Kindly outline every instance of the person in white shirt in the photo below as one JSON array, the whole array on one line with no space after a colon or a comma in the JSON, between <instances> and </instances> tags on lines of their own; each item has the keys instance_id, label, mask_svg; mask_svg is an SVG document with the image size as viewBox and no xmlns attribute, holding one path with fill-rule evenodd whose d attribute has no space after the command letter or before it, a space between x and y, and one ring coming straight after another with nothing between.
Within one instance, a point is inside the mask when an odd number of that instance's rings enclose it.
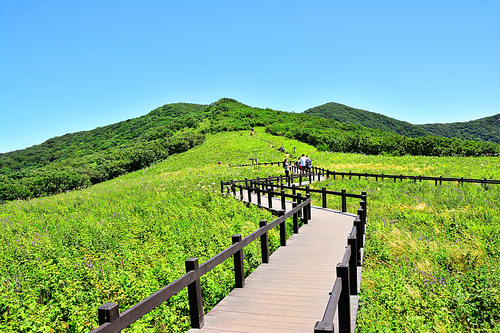
<instances>
[{"instance_id":1,"label":"person in white shirt","mask_svg":"<svg viewBox=\"0 0 500 333\"><path fill-rule=\"evenodd\" d=\"M306 160L305 154L302 154L302 156L299 160L299 166L302 174L303 173L304 173L306 165L307 158Z\"/></svg>"}]
</instances>

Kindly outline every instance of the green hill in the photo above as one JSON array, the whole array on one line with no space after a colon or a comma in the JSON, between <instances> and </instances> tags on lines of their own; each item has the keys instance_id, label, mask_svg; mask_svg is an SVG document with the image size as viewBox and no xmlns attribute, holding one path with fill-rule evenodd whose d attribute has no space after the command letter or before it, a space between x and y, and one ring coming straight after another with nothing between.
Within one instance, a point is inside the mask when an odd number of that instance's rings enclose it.
<instances>
[{"instance_id":1,"label":"green hill","mask_svg":"<svg viewBox=\"0 0 500 333\"><path fill-rule=\"evenodd\" d=\"M447 137L455 137L463 140L488 141L498 143L500 143L500 114L495 115L466 122L449 123L439 124L433 124L417 125L426 130L432 135Z\"/></svg>"},{"instance_id":2,"label":"green hill","mask_svg":"<svg viewBox=\"0 0 500 333\"><path fill-rule=\"evenodd\" d=\"M495 157L459 158L370 155L321 152L312 146L296 140L266 133L266 126L255 126L256 135L250 136L248 130L211 132L211 121L207 118L196 127L206 133L203 143L148 167L86 188L31 200L17 200L0 205L0 332L88 332L98 326L97 308L107 302L118 303L121 313L185 273L184 260L196 256L201 264L230 245L232 234L248 235L257 229L261 219L274 220L270 213L220 194L220 181L283 174L282 168L275 166L229 167L229 164L244 164L252 157L262 161L282 160L286 156L277 149L281 144L295 158L302 153L308 153L314 165L332 170L390 174L394 173L492 178L500 178L499 160ZM357 327L364 331L403 331L432 332L437 327L444 332L494 331L500 325L499 254L500 242L498 205L494 205L500 195L498 186L464 185L383 181L363 178L343 179L331 177L315 187L336 191L346 188L349 193L368 192L369 204L366 243ZM126 332L185 332L189 326L187 291L185 289L129 327ZM231 114L248 115L259 124L275 117L285 121L289 114L251 108L232 101L211 104L214 126L225 128L243 126ZM233 260L228 260L201 278L205 314L235 286ZM259 242L244 249L246 275L261 263ZM269 233L271 253L279 246L279 229ZM312 125L323 120L302 115L297 121ZM348 199L348 212L356 212L360 201ZM329 198L328 208L340 209L340 198ZM314 205L320 205L321 197L313 193ZM291 222L287 221L287 234L292 235ZM332 128L342 128L341 124L333 123Z\"/></svg>"},{"instance_id":3,"label":"green hill","mask_svg":"<svg viewBox=\"0 0 500 333\"><path fill-rule=\"evenodd\" d=\"M417 125L414 125L407 122L401 121L376 113L354 108L344 105L332 102L323 105L308 109L303 113L328 119L332 119L345 124L350 124L362 126L375 129L379 129L391 132L397 134L409 137L419 137L427 135L432 135L427 130L423 129Z\"/></svg>"},{"instance_id":4,"label":"green hill","mask_svg":"<svg viewBox=\"0 0 500 333\"><path fill-rule=\"evenodd\" d=\"M332 102L306 110L304 113L328 119L332 119L342 123L351 124L377 129L381 129L405 136L410 137L436 136L450 138L457 138L462 140L485 141L500 143L500 114L467 122L447 123L416 125L403 121L397 120L380 114L367 111Z\"/></svg>"},{"instance_id":5,"label":"green hill","mask_svg":"<svg viewBox=\"0 0 500 333\"><path fill-rule=\"evenodd\" d=\"M204 142L206 135L230 131L249 130L253 127L264 127L267 133L300 141L314 146L323 151L366 154L444 156L482 156L500 153L500 145L488 142L478 142L444 138L435 136L407 137L382 129L376 129L329 120L306 113L299 114L251 107L229 98L224 98L209 105L188 104L184 103L165 105L152 111L144 116L88 131L70 134L50 139L40 145L0 155L0 202L11 200L34 198L86 187L138 170L162 161L173 155L186 151Z\"/></svg>"}]
</instances>

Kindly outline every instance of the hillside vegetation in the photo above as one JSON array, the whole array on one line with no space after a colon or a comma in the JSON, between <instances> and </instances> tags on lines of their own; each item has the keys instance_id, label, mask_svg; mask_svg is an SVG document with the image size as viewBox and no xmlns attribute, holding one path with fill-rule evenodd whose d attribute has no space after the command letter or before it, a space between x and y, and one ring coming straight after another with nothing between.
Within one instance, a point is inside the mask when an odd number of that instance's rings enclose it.
<instances>
[{"instance_id":1,"label":"hillside vegetation","mask_svg":"<svg viewBox=\"0 0 500 333\"><path fill-rule=\"evenodd\" d=\"M0 155L0 202L18 199L26 199L54 194L89 186L138 170L164 160L168 157L185 151L202 143L206 134L242 130L250 131L250 127L264 127L267 133L301 141L325 151L379 155L468 156L496 155L500 153L500 145L489 142L465 141L432 136L414 138L398 135L387 131L342 123L306 114L298 114L250 107L231 99L224 98L209 105L183 104L171 104L156 109L145 116L86 132L81 132L53 138L40 145L26 149Z\"/></svg>"},{"instance_id":2,"label":"hillside vegetation","mask_svg":"<svg viewBox=\"0 0 500 333\"><path fill-rule=\"evenodd\" d=\"M184 274L184 260L190 257L198 257L202 263L231 244L231 235L239 233L246 235L256 230L260 219L273 220L269 213L220 195L220 180L269 175L276 172L276 168L230 168L229 163L247 164L249 157L264 160L281 160L282 155L265 141L252 139L245 133L232 132L209 135L203 144L185 153L176 155L157 165L81 190L28 201L15 201L0 205L0 277L0 332L85 332L97 327L97 307L109 301L118 303L123 311ZM183 291L132 327L138 333L152 327L157 332L181 332L188 327L187 293ZM233 287L232 260L223 265L204 277L203 290L207 310ZM260 250L257 244L245 250L247 271L259 264ZM279 243L279 235L273 232L270 239L273 250Z\"/></svg>"},{"instance_id":3,"label":"hillside vegetation","mask_svg":"<svg viewBox=\"0 0 500 333\"><path fill-rule=\"evenodd\" d=\"M434 136L450 138L457 138L462 140L485 141L500 143L500 114L466 122L426 124L420 125L416 125L403 121L398 120L376 113L354 108L344 105L332 102L306 110L304 113L338 121L342 123L362 126L370 128L385 130L397 134L409 137L413 137Z\"/></svg>"},{"instance_id":4,"label":"hillside vegetation","mask_svg":"<svg viewBox=\"0 0 500 333\"><path fill-rule=\"evenodd\" d=\"M294 160L302 153L307 153L315 165L333 170L482 178L500 178L500 163L496 157L435 157L366 155L324 152L296 140L267 134L264 127L257 127L255 136L250 136L249 131L209 133L210 126L204 124L206 139L202 144L149 167L84 189L28 201L14 201L0 205L0 296L0 332L84 332L97 327L97 307L106 302L118 303L123 311L184 274L184 259L197 256L202 263L231 244L231 235L239 233L245 236L257 229L259 219L274 219L269 213L220 194L220 180L241 179L283 174L283 169L275 167L229 167L229 164L248 164L250 157L265 161L282 160L285 155L277 150L282 144ZM365 255L357 332L398 331L425 332L484 332L498 329L500 318L499 260L500 256L499 210L500 186L443 184L363 180L332 180L316 185L337 191L344 188L353 193L368 192L368 218ZM184 289L124 332L184 332L189 326L187 293ZM202 278L205 312L230 291L234 283L232 259ZM244 249L246 275L260 264L260 246L256 243ZM279 234L270 233L270 243L273 250L279 245ZM330 198L328 206L339 209L341 200ZM355 212L359 203L349 199L348 211Z\"/></svg>"},{"instance_id":5,"label":"hillside vegetation","mask_svg":"<svg viewBox=\"0 0 500 333\"><path fill-rule=\"evenodd\" d=\"M364 262L356 332L497 332L500 328L500 233L497 228L500 221L500 209L497 203L500 198L500 187L471 184L444 183L439 186L430 181L422 182L366 179L357 177L341 179L337 178L316 184L319 189L324 186L338 190L344 187L349 192L368 191L368 216ZM499 178L500 163L497 158L406 157L369 156L342 154L320 154L315 161L328 168L343 171L394 174L465 176ZM356 211L357 202L349 202L347 211ZM340 201L331 199L328 205L335 205L340 208ZM320 205L320 197L315 197L315 204Z\"/></svg>"}]
</instances>

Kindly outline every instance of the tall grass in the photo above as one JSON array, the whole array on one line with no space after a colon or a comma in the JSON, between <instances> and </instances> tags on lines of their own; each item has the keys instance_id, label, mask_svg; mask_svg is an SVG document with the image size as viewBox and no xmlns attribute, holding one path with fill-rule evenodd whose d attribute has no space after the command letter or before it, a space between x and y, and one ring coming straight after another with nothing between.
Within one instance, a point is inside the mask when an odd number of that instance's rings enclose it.
<instances>
[{"instance_id":1,"label":"tall grass","mask_svg":"<svg viewBox=\"0 0 500 333\"><path fill-rule=\"evenodd\" d=\"M281 154L264 142L248 137L248 133L227 133L208 136L205 144L186 153L171 157L166 161L149 168L79 191L27 201L16 201L0 206L0 296L0 332L76 332L89 331L97 326L96 308L106 302L117 302L123 311L184 274L184 259L197 256L202 263L231 244L231 235L239 233L246 235L256 230L260 219L273 219L269 213L220 195L220 180L250 178L276 172L276 168L231 168L227 164L246 163L250 157L263 161L281 159ZM154 331L171 332L183 331L189 326L187 313L186 292L183 291L132 326L130 331L142 331L148 328ZM229 261L204 277L202 285L206 309L210 308L230 290L233 284L232 263ZM246 248L248 270L259 264L258 249L254 246ZM279 242L278 235L271 234L271 246L276 247Z\"/></svg>"},{"instance_id":2,"label":"tall grass","mask_svg":"<svg viewBox=\"0 0 500 333\"><path fill-rule=\"evenodd\" d=\"M500 220L500 187L490 185L446 183L438 185L428 181L421 182L366 179L354 177L350 179L331 179L318 185L338 190L345 188L349 192L368 191L368 217L365 254L357 325L356 332L500 332L500 234L498 227ZM343 154L318 154L317 159L327 167L339 171L419 175L500 179L499 161L495 158L448 158L367 156ZM349 200L348 211L356 211L358 203ZM331 202L338 207L341 202Z\"/></svg>"},{"instance_id":3,"label":"tall grass","mask_svg":"<svg viewBox=\"0 0 500 333\"><path fill-rule=\"evenodd\" d=\"M220 180L252 178L282 173L279 167L229 167L236 164L247 164L252 157L262 161L281 161L285 156L276 149L283 145L292 161L305 152L311 157L314 165L340 171L500 179L499 162L496 158L439 158L371 156L319 152L312 147L296 141L268 135L259 127L254 138L247 132L232 132L208 135L205 143L156 165L83 190L27 201L15 201L0 206L0 332L82 332L97 327L96 308L106 302L117 302L122 311L184 274L184 259L196 256L203 262L230 245L232 233L246 235L256 230L260 219L274 219L269 213L220 195ZM500 302L499 273L500 235L498 231L500 190L498 186L446 183L436 186L431 182L353 179L329 180L317 185L336 190L345 188L350 192L368 191L368 215L367 236L357 332L447 332L498 331ZM131 326L127 331L180 332L189 328L186 294L184 290ZM206 311L231 290L233 283L232 262L228 261L201 279ZM260 263L258 243L245 249L247 273ZM278 234L270 233L271 248L279 245ZM355 212L359 203L349 200L348 211ZM340 208L340 200L329 199L329 204Z\"/></svg>"}]
</instances>

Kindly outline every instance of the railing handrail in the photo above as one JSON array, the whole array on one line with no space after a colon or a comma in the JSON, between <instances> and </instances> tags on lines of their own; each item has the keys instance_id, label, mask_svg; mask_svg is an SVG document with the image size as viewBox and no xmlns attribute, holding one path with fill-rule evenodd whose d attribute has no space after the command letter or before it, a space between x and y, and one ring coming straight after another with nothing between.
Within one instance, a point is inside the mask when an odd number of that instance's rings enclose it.
<instances>
[{"instance_id":1,"label":"railing handrail","mask_svg":"<svg viewBox=\"0 0 500 333\"><path fill-rule=\"evenodd\" d=\"M458 177L429 176L421 176L423 175L414 176L399 174L401 175L375 174L369 173L347 172L331 171L327 170L329 175L338 176L336 175L343 176L358 177L385 178L397 180L398 179L402 180L404 179L408 179L416 181L428 180L438 182L451 182L468 183L491 184L500 184L500 180L490 179L485 178L481 179Z\"/></svg>"},{"instance_id":2,"label":"railing handrail","mask_svg":"<svg viewBox=\"0 0 500 333\"><path fill-rule=\"evenodd\" d=\"M483 178L484 179L474 178L454 177L432 176L427 176L417 175L419 176L403 175L404 174L397 175L369 173L352 172L350 171L346 172L340 171L332 171L323 168L315 167L315 168L323 170L327 175L339 176L362 177L380 178L384 179L385 178L398 180L407 179L416 181L420 181L425 180L438 182L442 183L443 182L476 183L481 184L500 184L500 180ZM240 166L265 165L272 165L277 164L278 166L284 162L279 161L277 162L266 162L254 164L236 165L234 166Z\"/></svg>"},{"instance_id":3,"label":"railing handrail","mask_svg":"<svg viewBox=\"0 0 500 333\"><path fill-rule=\"evenodd\" d=\"M311 200L309 196L301 198L300 192L295 195L286 195L289 197L295 197L300 203L294 203L293 207L290 211L279 210L279 217L268 224L262 225L254 232L242 239L240 235L234 235L240 237L235 243L233 235L233 244L213 257L198 266L197 258L191 258L185 261L192 260L196 261L196 267L161 289L157 291L147 298L134 305L120 314L118 310L118 305L113 303L107 303L98 310L109 311L108 304L112 307L113 315L109 316L110 312L106 312L107 319L113 318L111 322L104 323L92 331L92 333L113 332L118 332L124 329L186 287L190 288L196 284L199 291L199 282L201 277L232 256L235 258L235 278L237 281L236 264L236 255L252 242L260 237L262 237L273 228L280 225L280 238L283 246L286 241L286 231L284 227L284 223L289 217L294 216L294 224L296 224L297 215L299 211L303 210L305 224L310 217L310 210ZM308 188L292 187L285 187L293 190L336 195L343 195L343 202L346 195L345 190L341 192L313 190ZM230 184L234 185L238 182L247 182L250 180L243 180L239 181L221 182L221 184ZM266 193L281 195L284 193L270 191ZM253 188L240 185L236 186L250 190ZM201 325L203 325L203 312L201 308ZM356 196L355 197L366 198L366 195ZM355 250L359 252L359 245ZM199 314L200 309L196 309L197 313ZM193 321L193 314L191 311L191 317ZM349 257L351 256L349 249Z\"/></svg>"},{"instance_id":4,"label":"railing handrail","mask_svg":"<svg viewBox=\"0 0 500 333\"><path fill-rule=\"evenodd\" d=\"M166 286L157 291L147 298L134 305L120 314L114 321L105 323L95 329L90 333L105 333L118 332L124 329L177 293L191 284L248 245L302 209L311 203L311 199L307 199L290 210L279 215L282 215L265 226L258 229L238 242L230 246L221 252L206 261L196 269L188 272Z\"/></svg>"},{"instance_id":5,"label":"railing handrail","mask_svg":"<svg viewBox=\"0 0 500 333\"><path fill-rule=\"evenodd\" d=\"M333 332L333 320L337 307L342 289L342 279L338 276L335 281L334 286L329 299L326 307L325 312L321 321L316 322L314 329L315 333L329 332Z\"/></svg>"}]
</instances>

